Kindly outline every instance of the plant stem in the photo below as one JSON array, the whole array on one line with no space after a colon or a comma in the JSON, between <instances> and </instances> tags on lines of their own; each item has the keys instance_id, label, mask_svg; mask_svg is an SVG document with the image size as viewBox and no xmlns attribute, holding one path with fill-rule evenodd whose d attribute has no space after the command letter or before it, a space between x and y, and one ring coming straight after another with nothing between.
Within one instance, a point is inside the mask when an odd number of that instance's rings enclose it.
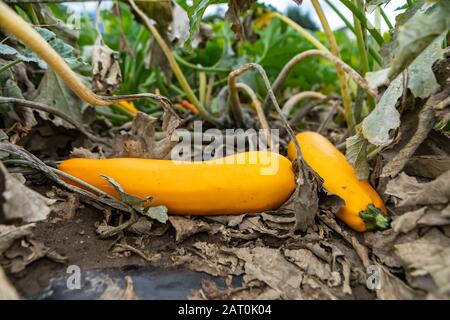
<instances>
[{"instance_id":1,"label":"plant stem","mask_svg":"<svg viewBox=\"0 0 450 320\"><path fill-rule=\"evenodd\" d=\"M182 65L183 65L194 70L206 72L214 72L227 73L231 71L231 70L227 68L209 67L198 65L193 64L187 61L174 52L173 54L174 58Z\"/></svg>"},{"instance_id":2,"label":"plant stem","mask_svg":"<svg viewBox=\"0 0 450 320\"><path fill-rule=\"evenodd\" d=\"M356 15L353 14L354 23L355 29L355 34L357 39L357 43L360 54L360 60L361 66L360 73L361 73L363 77L369 70L369 66L367 54L366 44L364 35L364 31L362 26ZM353 0L354 4L358 6L358 9L363 10L363 4L361 0Z\"/></svg>"},{"instance_id":3,"label":"plant stem","mask_svg":"<svg viewBox=\"0 0 450 320\"><path fill-rule=\"evenodd\" d=\"M204 71L200 71L199 74L199 92L200 104L204 106L205 106L206 96L206 90L207 82L206 75Z\"/></svg>"},{"instance_id":4,"label":"plant stem","mask_svg":"<svg viewBox=\"0 0 450 320\"><path fill-rule=\"evenodd\" d=\"M356 32L355 29L351 23L333 3L329 0L325 0L328 5L342 20L349 30L351 30L356 36ZM377 51L369 44L368 43L368 47L369 53L372 57L377 63L377 64L381 66L383 62L381 57Z\"/></svg>"},{"instance_id":5,"label":"plant stem","mask_svg":"<svg viewBox=\"0 0 450 320\"><path fill-rule=\"evenodd\" d=\"M366 28L373 37L380 47L384 42L384 40L382 36L377 29L373 27L368 20L363 11L362 13L353 3L352 0L340 0L359 20L364 28Z\"/></svg>"},{"instance_id":6,"label":"plant stem","mask_svg":"<svg viewBox=\"0 0 450 320\"><path fill-rule=\"evenodd\" d=\"M366 80L356 71L351 67L330 52L323 51L319 50L308 50L297 55L290 60L285 66L279 74L277 78L274 82L272 86L273 91L275 94L279 91L293 69L301 62L307 58L315 56L319 56L324 58L330 61L336 65L340 65L343 71L347 73L355 82L369 94L375 98L379 98L376 92L372 90Z\"/></svg>"},{"instance_id":7,"label":"plant stem","mask_svg":"<svg viewBox=\"0 0 450 320\"><path fill-rule=\"evenodd\" d=\"M380 13L384 20L390 30L394 29L394 27L388 17L386 13L382 8L380 5L379 9Z\"/></svg>"},{"instance_id":8,"label":"plant stem","mask_svg":"<svg viewBox=\"0 0 450 320\"><path fill-rule=\"evenodd\" d=\"M21 62L21 60L19 59L17 59L0 67L0 73L1 73L7 70L17 64Z\"/></svg>"},{"instance_id":9,"label":"plant stem","mask_svg":"<svg viewBox=\"0 0 450 320\"><path fill-rule=\"evenodd\" d=\"M130 4L133 9L140 17L153 36L165 55L170 65L182 88L186 93L189 101L197 107L199 111L199 115L205 120L215 125L220 125L216 118L207 111L197 98L189 85L173 55L170 49L155 27L149 22L149 19L143 11L135 4L134 0L128 0Z\"/></svg>"},{"instance_id":10,"label":"plant stem","mask_svg":"<svg viewBox=\"0 0 450 320\"><path fill-rule=\"evenodd\" d=\"M260 102L257 97L255 93L247 84L243 83L238 83L236 86L250 97L252 106L256 111L260 124L261 130L262 128L265 134L266 141L270 149L271 145L270 128L267 120L264 113Z\"/></svg>"},{"instance_id":11,"label":"plant stem","mask_svg":"<svg viewBox=\"0 0 450 320\"><path fill-rule=\"evenodd\" d=\"M355 124L350 93L349 90L346 77L344 71L340 65L336 65L337 74L340 85L342 98L345 111L345 116L349 133L352 134L355 132ZM326 34L331 47L331 51L336 57L340 58L340 52L336 40L332 31L330 27L327 19L321 7L321 6L317 0L312 0L312 3L319 18L321 22L323 28Z\"/></svg>"},{"instance_id":12,"label":"plant stem","mask_svg":"<svg viewBox=\"0 0 450 320\"><path fill-rule=\"evenodd\" d=\"M289 18L281 14L276 12L275 16L287 24L292 28L298 32L308 41L317 48L321 50L328 51L329 51L324 45L309 32L295 22Z\"/></svg>"},{"instance_id":13,"label":"plant stem","mask_svg":"<svg viewBox=\"0 0 450 320\"><path fill-rule=\"evenodd\" d=\"M321 93L313 91L305 91L296 94L289 98L285 103L282 109L283 113L288 118L293 108L301 101L305 99L316 99L314 100L323 99L327 97Z\"/></svg>"},{"instance_id":14,"label":"plant stem","mask_svg":"<svg viewBox=\"0 0 450 320\"><path fill-rule=\"evenodd\" d=\"M238 128L242 128L244 124L242 114L237 87L236 82L236 78L243 73L240 69L231 72L228 77L228 86L229 98L232 114Z\"/></svg>"}]
</instances>

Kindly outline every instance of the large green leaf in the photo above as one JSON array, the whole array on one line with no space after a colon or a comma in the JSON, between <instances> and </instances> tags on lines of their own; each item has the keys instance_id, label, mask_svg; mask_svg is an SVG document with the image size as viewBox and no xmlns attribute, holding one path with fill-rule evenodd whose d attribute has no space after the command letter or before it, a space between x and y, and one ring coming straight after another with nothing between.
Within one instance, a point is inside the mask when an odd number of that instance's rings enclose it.
<instances>
[{"instance_id":1,"label":"large green leaf","mask_svg":"<svg viewBox=\"0 0 450 320\"><path fill-rule=\"evenodd\" d=\"M88 123L95 118L95 112L93 108L88 107L88 105L74 94L56 74L51 70L47 70L38 87L38 94L34 101L42 103L60 110L77 122L81 124L84 123ZM58 126L63 126L69 128L73 126L59 118L50 118L48 114L43 112L39 112L42 117L51 121Z\"/></svg>"},{"instance_id":2,"label":"large green leaf","mask_svg":"<svg viewBox=\"0 0 450 320\"><path fill-rule=\"evenodd\" d=\"M400 124L400 115L396 108L396 104L403 92L403 77L401 74L392 82L381 98L375 109L362 121L362 132L365 138L371 143L378 146L387 146L392 140L389 134L391 130L398 128Z\"/></svg>"},{"instance_id":3,"label":"large green leaf","mask_svg":"<svg viewBox=\"0 0 450 320\"><path fill-rule=\"evenodd\" d=\"M208 6L214 4L227 3L227 0L194 0L192 5L188 9L188 15L190 18L190 32L189 37L186 43L190 45L194 36L195 32L199 29L200 23L205 12ZM178 2L182 8L185 4Z\"/></svg>"},{"instance_id":4,"label":"large green leaf","mask_svg":"<svg viewBox=\"0 0 450 320\"><path fill-rule=\"evenodd\" d=\"M77 67L83 63L82 60L74 55L74 48L56 37L55 33L49 30L44 28L36 27L36 30L52 47L67 63L73 67ZM20 51L12 47L5 44L0 44L0 54L3 55L13 57L14 59L18 59L24 62L33 62L38 64L41 69L47 69L47 63L41 59L33 52L29 49L25 49Z\"/></svg>"},{"instance_id":5,"label":"large green leaf","mask_svg":"<svg viewBox=\"0 0 450 320\"><path fill-rule=\"evenodd\" d=\"M389 79L393 80L404 70L437 38L448 31L450 27L450 1L440 1L431 6L425 3L418 12L399 28L395 41L395 47L394 56L390 64L391 69L389 75Z\"/></svg>"},{"instance_id":6,"label":"large green leaf","mask_svg":"<svg viewBox=\"0 0 450 320\"><path fill-rule=\"evenodd\" d=\"M353 136L349 137L346 141L346 156L348 160L353 166L359 179L368 179L370 171L369 170L369 166L367 158L367 150L368 142L359 131Z\"/></svg>"}]
</instances>

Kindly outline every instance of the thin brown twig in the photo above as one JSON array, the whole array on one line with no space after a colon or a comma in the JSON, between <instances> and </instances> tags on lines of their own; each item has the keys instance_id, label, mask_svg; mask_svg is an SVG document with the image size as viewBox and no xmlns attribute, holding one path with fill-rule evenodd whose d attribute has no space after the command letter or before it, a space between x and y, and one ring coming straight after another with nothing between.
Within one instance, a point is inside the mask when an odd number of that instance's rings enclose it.
<instances>
[{"instance_id":1,"label":"thin brown twig","mask_svg":"<svg viewBox=\"0 0 450 320\"><path fill-rule=\"evenodd\" d=\"M130 245L126 244L116 243L115 246L125 250L130 251L138 255L144 259L146 261L151 263L160 258L160 256L161 255L157 254L153 257L149 256L142 251Z\"/></svg>"},{"instance_id":2,"label":"thin brown twig","mask_svg":"<svg viewBox=\"0 0 450 320\"><path fill-rule=\"evenodd\" d=\"M340 100L339 96L331 95L329 96L328 96L323 99L312 102L308 104L301 108L298 112L292 119L289 124L293 127L296 127L297 124L315 107L321 104L327 103L331 100Z\"/></svg>"},{"instance_id":3,"label":"thin brown twig","mask_svg":"<svg viewBox=\"0 0 450 320\"><path fill-rule=\"evenodd\" d=\"M0 103L12 104L14 105L31 108L32 109L43 111L47 113L52 114L62 119L70 124L80 131L80 132L93 141L98 142L109 145L106 139L96 136L86 130L83 126L61 111L41 103L36 102L22 99L7 97L0 97Z\"/></svg>"},{"instance_id":4,"label":"thin brown twig","mask_svg":"<svg viewBox=\"0 0 450 320\"><path fill-rule=\"evenodd\" d=\"M354 69L339 58L335 56L331 53L326 51L313 49L301 53L292 58L285 66L280 73L272 85L272 89L275 94L277 94L281 88L284 83L287 79L294 68L301 62L306 59L310 57L319 56L324 58L341 67L343 71L349 75L355 82L369 94L377 100L378 96L376 92L371 89L367 81L356 71ZM270 98L266 96L263 106L265 113L269 112L270 104Z\"/></svg>"},{"instance_id":5,"label":"thin brown twig","mask_svg":"<svg viewBox=\"0 0 450 320\"><path fill-rule=\"evenodd\" d=\"M321 134L322 132L325 128L336 113L337 107L339 105L335 101L330 105L331 107L326 117L322 122L317 130L317 133Z\"/></svg>"},{"instance_id":6,"label":"thin brown twig","mask_svg":"<svg viewBox=\"0 0 450 320\"><path fill-rule=\"evenodd\" d=\"M303 91L305 92L300 92L294 95L287 100L283 106L282 110L285 116L288 117L294 107L301 101L305 99L323 99L327 97L323 94L318 92L312 91Z\"/></svg>"}]
</instances>

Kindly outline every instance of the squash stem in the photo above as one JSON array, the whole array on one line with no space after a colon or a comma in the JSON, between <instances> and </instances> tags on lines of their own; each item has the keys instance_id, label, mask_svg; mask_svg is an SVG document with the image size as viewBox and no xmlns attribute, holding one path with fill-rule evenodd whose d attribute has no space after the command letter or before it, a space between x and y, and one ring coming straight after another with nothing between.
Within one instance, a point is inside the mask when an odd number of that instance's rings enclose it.
<instances>
[{"instance_id":1,"label":"squash stem","mask_svg":"<svg viewBox=\"0 0 450 320\"><path fill-rule=\"evenodd\" d=\"M369 204L366 210L362 211L359 215L363 220L368 230L385 230L389 228L390 226L391 218L387 215L383 213L380 209L376 208L373 204Z\"/></svg>"}]
</instances>

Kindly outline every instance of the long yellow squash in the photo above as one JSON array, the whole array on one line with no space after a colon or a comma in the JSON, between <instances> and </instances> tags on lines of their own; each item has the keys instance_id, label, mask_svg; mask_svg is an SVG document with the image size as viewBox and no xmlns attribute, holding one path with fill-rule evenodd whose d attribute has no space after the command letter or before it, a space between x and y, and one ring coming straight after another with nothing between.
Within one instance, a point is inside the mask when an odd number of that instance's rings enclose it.
<instances>
[{"instance_id":1,"label":"long yellow squash","mask_svg":"<svg viewBox=\"0 0 450 320\"><path fill-rule=\"evenodd\" d=\"M327 191L333 194L337 195L345 201L345 206L336 214L340 219L356 231L362 232L375 229L385 229L389 227L389 221L383 201L378 194L366 180L359 180L352 166L345 157L330 141L320 134L313 132L302 132L296 136L298 142L301 148L302 154L304 159L307 163L324 181L324 186ZM288 156L291 160L296 158L297 153L293 141L291 141L288 148Z\"/></svg>"},{"instance_id":2,"label":"long yellow squash","mask_svg":"<svg viewBox=\"0 0 450 320\"><path fill-rule=\"evenodd\" d=\"M112 185L100 176L107 176L117 181L127 193L144 198L150 196L154 198L152 205L166 205L170 214L189 215L213 215L255 213L278 208L286 201L295 189L295 176L289 160L281 155L270 152L257 151L238 154L219 159L200 162L182 162L178 161L130 158L98 159L72 159L62 162L57 168L86 182L118 198L118 194Z\"/></svg>"}]
</instances>

